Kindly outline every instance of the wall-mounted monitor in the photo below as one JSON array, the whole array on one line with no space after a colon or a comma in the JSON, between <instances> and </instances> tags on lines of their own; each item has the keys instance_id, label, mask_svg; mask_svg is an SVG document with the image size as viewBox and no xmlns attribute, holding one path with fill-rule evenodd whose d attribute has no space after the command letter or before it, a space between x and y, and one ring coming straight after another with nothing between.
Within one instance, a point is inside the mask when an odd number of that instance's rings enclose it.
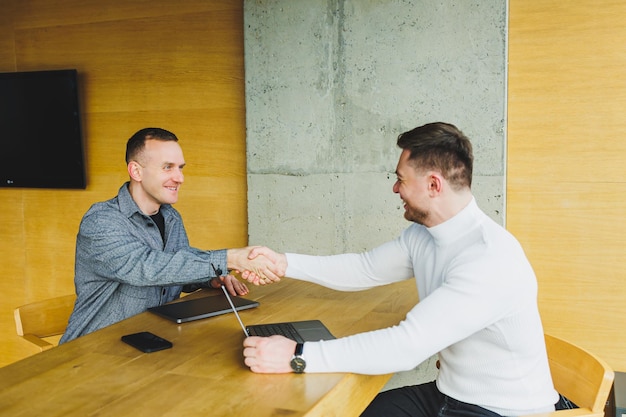
<instances>
[{"instance_id":1,"label":"wall-mounted monitor","mask_svg":"<svg viewBox=\"0 0 626 417\"><path fill-rule=\"evenodd\" d=\"M2 156L0 164L0 187L82 189L86 188L86 180L77 77L77 71L72 69L60 70L0 73L0 152Z\"/></svg>"}]
</instances>

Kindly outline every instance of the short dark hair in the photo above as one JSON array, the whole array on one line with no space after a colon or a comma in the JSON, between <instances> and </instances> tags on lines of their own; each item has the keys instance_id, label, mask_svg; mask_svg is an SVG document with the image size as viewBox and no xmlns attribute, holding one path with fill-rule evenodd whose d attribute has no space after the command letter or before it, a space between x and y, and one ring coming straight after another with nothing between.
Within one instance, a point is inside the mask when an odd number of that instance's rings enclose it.
<instances>
[{"instance_id":1,"label":"short dark hair","mask_svg":"<svg viewBox=\"0 0 626 417\"><path fill-rule=\"evenodd\" d=\"M472 146L469 140L458 128L451 124L440 122L435 122L421 126L400 134L397 140L397 145L401 148L410 152L409 160L416 169L438 169L453 188L458 189L465 187L471 188L473 165L473 157Z\"/></svg>"},{"instance_id":2,"label":"short dark hair","mask_svg":"<svg viewBox=\"0 0 626 417\"><path fill-rule=\"evenodd\" d=\"M144 128L135 133L127 142L125 159L127 164L132 160L136 159L138 154L142 152L145 146L145 142L150 139L165 141L178 141L176 135L169 131L159 128Z\"/></svg>"}]
</instances>

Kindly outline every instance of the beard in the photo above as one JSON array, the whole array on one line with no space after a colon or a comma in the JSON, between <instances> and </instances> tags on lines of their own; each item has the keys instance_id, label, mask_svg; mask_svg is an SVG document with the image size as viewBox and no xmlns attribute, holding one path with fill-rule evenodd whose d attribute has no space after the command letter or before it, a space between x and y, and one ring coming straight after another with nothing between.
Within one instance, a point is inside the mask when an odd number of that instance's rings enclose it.
<instances>
[{"instance_id":1,"label":"beard","mask_svg":"<svg viewBox=\"0 0 626 417\"><path fill-rule=\"evenodd\" d=\"M412 222L422 225L424 225L427 219L429 218L430 214L428 211L407 206L404 215L405 219Z\"/></svg>"}]
</instances>

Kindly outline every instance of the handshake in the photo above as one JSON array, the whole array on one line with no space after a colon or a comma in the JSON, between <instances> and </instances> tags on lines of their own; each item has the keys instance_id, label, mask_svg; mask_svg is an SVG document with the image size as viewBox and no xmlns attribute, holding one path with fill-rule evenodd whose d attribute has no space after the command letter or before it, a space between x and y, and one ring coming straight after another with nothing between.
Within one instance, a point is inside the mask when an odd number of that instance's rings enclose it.
<instances>
[{"instance_id":1,"label":"handshake","mask_svg":"<svg viewBox=\"0 0 626 417\"><path fill-rule=\"evenodd\" d=\"M265 285L280 281L280 278L285 276L287 267L287 262L286 255L278 253L266 247L260 246L250 246L245 248L233 249L227 249L227 257L228 269L237 271L243 279L254 285Z\"/></svg>"}]
</instances>

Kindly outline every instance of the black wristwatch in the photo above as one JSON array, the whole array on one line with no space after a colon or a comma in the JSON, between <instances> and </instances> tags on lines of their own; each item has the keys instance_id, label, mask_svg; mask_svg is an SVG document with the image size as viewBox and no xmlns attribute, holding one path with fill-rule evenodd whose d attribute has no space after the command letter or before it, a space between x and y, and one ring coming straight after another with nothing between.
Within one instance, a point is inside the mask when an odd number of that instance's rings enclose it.
<instances>
[{"instance_id":1,"label":"black wristwatch","mask_svg":"<svg viewBox=\"0 0 626 417\"><path fill-rule=\"evenodd\" d=\"M306 365L305 361L302 357L304 343L297 343L295 350L294 355L291 361L291 366L292 370L296 373L303 373L305 369Z\"/></svg>"}]
</instances>

